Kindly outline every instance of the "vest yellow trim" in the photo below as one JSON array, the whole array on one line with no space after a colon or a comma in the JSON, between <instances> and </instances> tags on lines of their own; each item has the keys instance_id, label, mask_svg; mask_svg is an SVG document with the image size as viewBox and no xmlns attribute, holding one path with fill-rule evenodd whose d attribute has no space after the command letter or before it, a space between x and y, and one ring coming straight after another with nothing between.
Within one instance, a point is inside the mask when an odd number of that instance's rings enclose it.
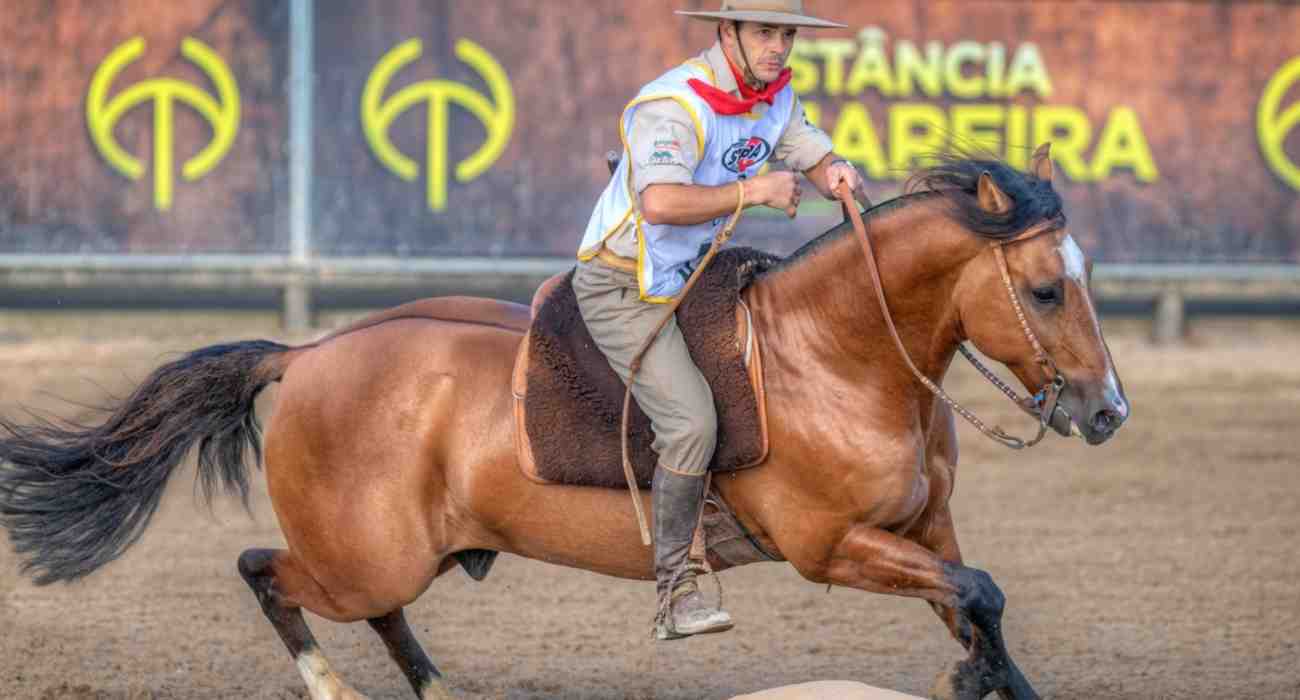
<instances>
[{"instance_id":1,"label":"vest yellow trim","mask_svg":"<svg viewBox=\"0 0 1300 700\"><path fill-rule=\"evenodd\" d=\"M623 111L624 116L630 110L644 103L664 99L672 99L685 109L692 121L697 139L697 150L703 158L705 146L705 140L702 122L695 110L687 100L679 95L667 94L652 94L635 99L626 105ZM624 147L625 155L630 155L630 150L622 117L620 123L620 137Z\"/></svg>"},{"instance_id":2,"label":"vest yellow trim","mask_svg":"<svg viewBox=\"0 0 1300 700\"><path fill-rule=\"evenodd\" d=\"M628 210L617 224L603 234L599 242L586 250L579 251L578 259L585 262L594 258L607 239L626 225L628 218L634 216L638 246L637 275L640 299L652 303L669 303L674 297L648 296L642 272L644 268L645 250L645 237L642 230L642 217L639 212L635 212L638 199L634 190L632 165L629 161L626 166L627 174L625 185L630 205ZM653 94L634 99L626 105L619 120L619 131L625 160L632 157L627 137L625 123L628 111L644 103L662 99L671 99L678 103L688 114L692 120L697 140L697 151L702 158L706 150L703 125L696 111L686 99L678 95L666 94ZM705 64L705 69L711 76L712 72Z\"/></svg>"},{"instance_id":3,"label":"vest yellow trim","mask_svg":"<svg viewBox=\"0 0 1300 700\"><path fill-rule=\"evenodd\" d=\"M705 148L704 130L701 120L689 102L677 95L667 94L653 94L634 99L625 106L619 121L619 131L625 160L632 157L626 133L625 120L628 111L647 102L663 99L671 99L678 103L688 114L692 120L697 140L697 151L702 158ZM599 242L585 250L578 251L578 259L585 262L591 260L597 253L608 238L624 227L636 207L637 198L632 183L632 164L627 162L627 178L625 185L630 204L628 210L617 224L602 234ZM639 244L643 239L641 233L641 218L639 212L636 216L637 235ZM638 260L638 278L640 281L640 254ZM642 299L646 298L642 287Z\"/></svg>"},{"instance_id":4,"label":"vest yellow trim","mask_svg":"<svg viewBox=\"0 0 1300 700\"><path fill-rule=\"evenodd\" d=\"M581 261L585 262L590 260L596 256L601 249L608 238L625 226L629 218L633 212L633 208L630 206L618 223L609 230L603 234L599 242L587 249L579 252L577 257Z\"/></svg>"},{"instance_id":5,"label":"vest yellow trim","mask_svg":"<svg viewBox=\"0 0 1300 700\"><path fill-rule=\"evenodd\" d=\"M686 65L700 68L707 76L709 84L716 86L717 83L716 74L708 62L697 58L695 59L691 59L685 62Z\"/></svg>"},{"instance_id":6,"label":"vest yellow trim","mask_svg":"<svg viewBox=\"0 0 1300 700\"><path fill-rule=\"evenodd\" d=\"M643 272L646 249L646 242L642 227L643 217L638 211L635 215L638 248L637 265L637 276L640 299L651 303L667 303L672 301L672 297L648 296ZM676 95L650 95L632 101L624 110L624 114L638 105L654 100L667 98L672 99L684 108L691 117L696 131L697 143L697 152L702 159L705 153L705 141L702 123L696 112L684 98ZM631 165L629 163L627 184L629 200L635 209L638 200L633 190ZM631 157L624 126L624 120L620 118L620 136L624 147L625 157Z\"/></svg>"},{"instance_id":7,"label":"vest yellow trim","mask_svg":"<svg viewBox=\"0 0 1300 700\"><path fill-rule=\"evenodd\" d=\"M646 241L641 229L641 218L638 214L637 221L637 240L638 244L637 275L639 294L641 300L651 303L659 304L670 303L674 297L654 296L648 295L642 271L644 267L644 261L646 253Z\"/></svg>"}]
</instances>

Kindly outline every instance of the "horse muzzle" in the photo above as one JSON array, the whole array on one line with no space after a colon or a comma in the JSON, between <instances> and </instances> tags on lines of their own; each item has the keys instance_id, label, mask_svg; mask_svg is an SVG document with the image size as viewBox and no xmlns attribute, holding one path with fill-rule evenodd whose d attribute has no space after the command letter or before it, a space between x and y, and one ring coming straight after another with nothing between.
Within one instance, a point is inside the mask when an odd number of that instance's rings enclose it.
<instances>
[{"instance_id":1,"label":"horse muzzle","mask_svg":"<svg viewBox=\"0 0 1300 700\"><path fill-rule=\"evenodd\" d=\"M1087 397L1074 395L1074 392L1064 392L1052 415L1048 425L1062 436L1077 435L1091 445L1100 445L1112 437L1129 416L1129 404L1123 393L1108 386L1100 391L1087 393ZM1082 420L1073 417L1082 416Z\"/></svg>"}]
</instances>

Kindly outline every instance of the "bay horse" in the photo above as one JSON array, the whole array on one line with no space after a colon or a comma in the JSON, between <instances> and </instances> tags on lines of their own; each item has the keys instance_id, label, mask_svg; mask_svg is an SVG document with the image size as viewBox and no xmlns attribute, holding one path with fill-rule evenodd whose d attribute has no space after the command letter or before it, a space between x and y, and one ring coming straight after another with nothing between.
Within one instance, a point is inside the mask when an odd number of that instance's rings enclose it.
<instances>
[{"instance_id":1,"label":"bay horse","mask_svg":"<svg viewBox=\"0 0 1300 700\"><path fill-rule=\"evenodd\" d=\"M208 498L221 487L247 498L249 455L261 459L254 397L273 381L281 384L263 443L268 490L288 548L246 550L237 567L293 657L314 700L362 697L333 671L304 621L303 608L335 622L368 621L421 699L452 697L402 614L440 575L466 562L465 553L503 552L629 579L652 580L652 549L641 545L625 491L534 483L520 472L513 440L512 362L531 315L525 306L483 299L445 298L420 301L374 315L317 342L294 347L261 340L201 348L157 369L99 425L0 422L0 516L27 571L41 584L79 579L117 557L140 536L156 508L168 477L196 445L201 483ZM933 694L943 698L1038 697L1008 653L1000 627L1005 598L988 574L963 563L949 506L958 461L954 413L911 373L891 340L859 247L846 223L813 240L744 290L764 357L770 452L765 464L716 481L719 492L749 533L809 581L927 600L969 655L939 675ZM908 193L866 213L882 282L902 346L927 380L940 384L960 343L968 340L1033 391L1050 380L1022 330L1021 314L1065 381L1053 427L1073 426L1094 445L1108 439L1128 415L1128 405L1090 300L1087 261L1067 229L1046 149L1039 149L1027 174L994 160L955 156L915 175Z\"/></svg>"}]
</instances>

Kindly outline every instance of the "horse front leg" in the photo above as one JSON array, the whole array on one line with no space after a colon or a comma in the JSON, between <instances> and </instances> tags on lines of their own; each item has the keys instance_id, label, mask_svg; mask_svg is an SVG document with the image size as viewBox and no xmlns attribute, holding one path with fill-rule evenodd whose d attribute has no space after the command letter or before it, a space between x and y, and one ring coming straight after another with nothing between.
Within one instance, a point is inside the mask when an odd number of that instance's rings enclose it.
<instances>
[{"instance_id":1,"label":"horse front leg","mask_svg":"<svg viewBox=\"0 0 1300 700\"><path fill-rule=\"evenodd\" d=\"M946 563L959 565L963 563L950 510L945 503L942 507L922 521L907 537L918 542L926 548L936 553ZM939 603L930 602L931 607L948 628L952 635L968 652L974 639L969 617L961 614L957 608Z\"/></svg>"},{"instance_id":2,"label":"horse front leg","mask_svg":"<svg viewBox=\"0 0 1300 700\"><path fill-rule=\"evenodd\" d=\"M1006 598L986 572L959 564L945 561L937 554L919 543L874 527L856 526L849 531L835 548L824 572L825 582L873 592L921 598L932 604L952 609L967 620L971 628L969 656L937 680L931 696L945 700L977 700L996 690L1004 698L1016 700L1037 700L1037 695L1007 653L1001 630L1001 620Z\"/></svg>"}]
</instances>

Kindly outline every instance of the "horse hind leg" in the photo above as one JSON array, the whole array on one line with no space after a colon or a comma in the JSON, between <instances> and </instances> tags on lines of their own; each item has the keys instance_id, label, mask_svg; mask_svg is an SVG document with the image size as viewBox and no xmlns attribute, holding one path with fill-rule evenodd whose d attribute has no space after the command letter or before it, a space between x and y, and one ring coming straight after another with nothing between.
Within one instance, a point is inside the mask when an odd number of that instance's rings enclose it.
<instances>
[{"instance_id":1,"label":"horse hind leg","mask_svg":"<svg viewBox=\"0 0 1300 700\"><path fill-rule=\"evenodd\" d=\"M288 550L250 549L242 553L238 561L239 572L255 594L265 614L288 649L298 668L313 700L366 700L364 696L348 685L334 672L304 620L301 609L304 604L309 604L313 610L320 611L318 606L329 607L328 598L320 587L300 566Z\"/></svg>"},{"instance_id":2,"label":"horse hind leg","mask_svg":"<svg viewBox=\"0 0 1300 700\"><path fill-rule=\"evenodd\" d=\"M403 672L420 700L450 700L452 696L441 683L441 674L430 660L410 629L402 610L400 608L384 616L369 619L368 622L385 644L391 657Z\"/></svg>"}]
</instances>

